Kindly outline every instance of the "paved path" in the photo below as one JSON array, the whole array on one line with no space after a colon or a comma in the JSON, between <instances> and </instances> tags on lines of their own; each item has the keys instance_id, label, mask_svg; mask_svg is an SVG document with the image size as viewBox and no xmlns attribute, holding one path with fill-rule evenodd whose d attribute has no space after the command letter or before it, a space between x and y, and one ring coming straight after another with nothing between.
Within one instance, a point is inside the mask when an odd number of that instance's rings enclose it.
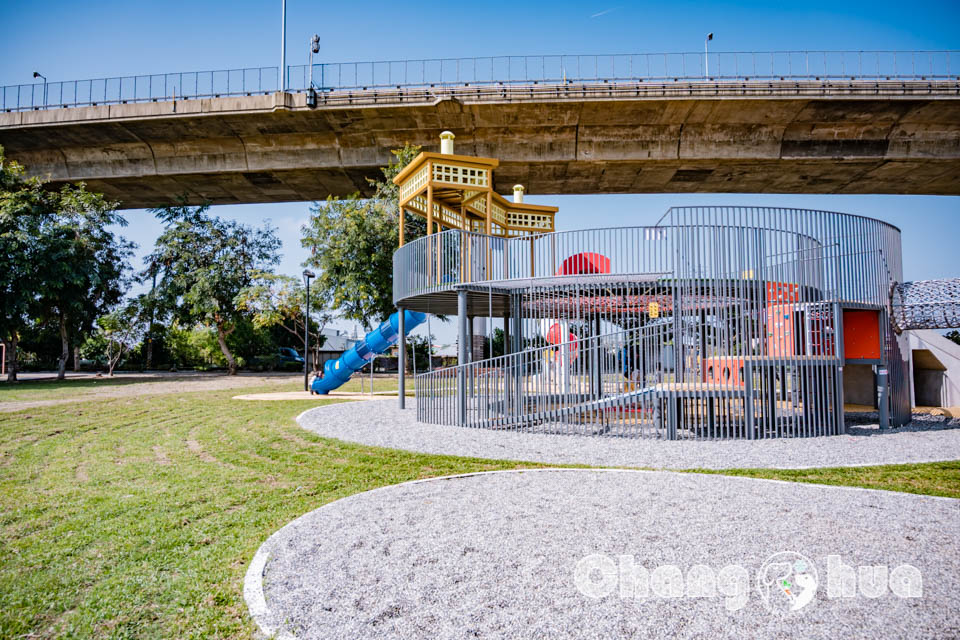
<instances>
[{"instance_id":1,"label":"paved path","mask_svg":"<svg viewBox=\"0 0 960 640\"><path fill-rule=\"evenodd\" d=\"M835 638L844 637L923 638L957 637L960 631L960 501L916 495L719 476L638 471L548 470L481 474L406 483L348 497L311 512L278 531L258 551L247 574L245 596L252 615L266 633L301 638L503 638L526 637L600 638L671 637L720 638L775 637ZM885 565L907 579L916 598L903 598L888 590L889 575L876 599L862 597L872 584L862 578L853 598L837 598L828 563L831 554L850 567ZM790 598L774 587L777 568L788 569L794 599L816 583L809 604L789 612ZM579 561L593 554L596 569L585 575L601 597L591 598L578 589L575 577ZM671 597L671 584L698 592L706 597ZM787 563L763 569L767 560L779 552L800 553L776 558Z\"/></svg>"},{"instance_id":2,"label":"paved path","mask_svg":"<svg viewBox=\"0 0 960 640\"><path fill-rule=\"evenodd\" d=\"M222 372L151 372L147 373L119 373L113 377L82 374L70 377L67 381L36 379L24 379L23 382L29 382L30 393L20 392L19 383L10 384L0 383L0 413L35 408L111 398L136 397L151 395L225 390L286 384L302 379L301 374L278 373L242 373L230 376ZM13 397L30 398L18 400L8 399Z\"/></svg>"},{"instance_id":3,"label":"paved path","mask_svg":"<svg viewBox=\"0 0 960 640\"><path fill-rule=\"evenodd\" d=\"M595 466L674 469L775 468L793 468L904 463L960 459L960 420L937 416L918 416L912 426L894 430L879 431L874 425L851 427L847 436L751 441L669 441L522 433L422 424L416 422L414 409L400 411L395 399L378 402L375 411L367 404L343 403L311 409L298 416L300 426L320 435L364 444L429 453L498 459L533 461L557 464L583 464Z\"/></svg>"}]
</instances>

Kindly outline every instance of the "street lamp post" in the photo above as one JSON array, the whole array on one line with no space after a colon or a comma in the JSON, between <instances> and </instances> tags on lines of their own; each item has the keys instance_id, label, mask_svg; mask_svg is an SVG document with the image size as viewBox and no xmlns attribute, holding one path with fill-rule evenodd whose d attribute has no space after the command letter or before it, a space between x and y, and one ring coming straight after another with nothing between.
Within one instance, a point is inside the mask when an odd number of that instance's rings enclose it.
<instances>
[{"instance_id":1,"label":"street lamp post","mask_svg":"<svg viewBox=\"0 0 960 640\"><path fill-rule=\"evenodd\" d=\"M315 273L309 270L304 270L302 274L305 282L305 317L304 322L305 326L304 337L304 390L309 392L309 340L310 288L310 279L315 277Z\"/></svg>"},{"instance_id":2,"label":"street lamp post","mask_svg":"<svg viewBox=\"0 0 960 640\"><path fill-rule=\"evenodd\" d=\"M286 66L285 62L286 44L286 0L282 0L281 38L280 75L279 86L280 84L280 92L286 92Z\"/></svg>"},{"instance_id":3,"label":"street lamp post","mask_svg":"<svg viewBox=\"0 0 960 640\"><path fill-rule=\"evenodd\" d=\"M33 73L33 78L38 78L38 77L43 79L43 106L47 106L47 78L35 70Z\"/></svg>"},{"instance_id":4,"label":"street lamp post","mask_svg":"<svg viewBox=\"0 0 960 640\"><path fill-rule=\"evenodd\" d=\"M317 100L317 95L313 81L313 55L319 52L319 36L315 34L311 38L309 53L309 85L307 91L307 106L312 108L316 106Z\"/></svg>"},{"instance_id":5,"label":"street lamp post","mask_svg":"<svg viewBox=\"0 0 960 640\"><path fill-rule=\"evenodd\" d=\"M705 77L709 78L709 63L708 44L713 38L713 33L711 32L706 36L705 41Z\"/></svg>"}]
</instances>

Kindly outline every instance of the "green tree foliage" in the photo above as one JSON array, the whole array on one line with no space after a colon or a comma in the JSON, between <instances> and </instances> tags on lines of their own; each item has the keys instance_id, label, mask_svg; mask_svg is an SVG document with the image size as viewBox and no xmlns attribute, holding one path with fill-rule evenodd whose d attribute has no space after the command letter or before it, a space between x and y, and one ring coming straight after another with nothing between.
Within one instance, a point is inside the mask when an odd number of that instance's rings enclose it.
<instances>
[{"instance_id":1,"label":"green tree foliage","mask_svg":"<svg viewBox=\"0 0 960 640\"><path fill-rule=\"evenodd\" d=\"M491 351L491 339L484 335L484 358L498 357L505 354L505 334L502 328L494 328L492 338L492 354Z\"/></svg>"},{"instance_id":2,"label":"green tree foliage","mask_svg":"<svg viewBox=\"0 0 960 640\"><path fill-rule=\"evenodd\" d=\"M220 349L217 341L216 330L211 327L198 324L187 327L182 326L175 319L166 329L164 334L166 347L172 362L170 363L174 369L207 365L225 365L226 361Z\"/></svg>"},{"instance_id":3,"label":"green tree foliage","mask_svg":"<svg viewBox=\"0 0 960 640\"><path fill-rule=\"evenodd\" d=\"M101 339L104 345L103 352L109 376L113 376L114 369L119 363L143 338L148 318L144 316L144 310L140 305L137 298L97 319L97 334Z\"/></svg>"},{"instance_id":4,"label":"green tree foliage","mask_svg":"<svg viewBox=\"0 0 960 640\"><path fill-rule=\"evenodd\" d=\"M92 331L96 319L122 300L129 283L129 260L134 245L118 237L108 228L112 225L124 226L127 222L115 212L116 203L106 201L102 195L86 191L84 184L64 186L57 195L59 210L43 218L40 236L46 258L43 285L38 292L37 316L49 324L55 324L59 329L62 351L58 367L58 377L63 378L72 339L78 343Z\"/></svg>"},{"instance_id":5,"label":"green tree foliage","mask_svg":"<svg viewBox=\"0 0 960 640\"><path fill-rule=\"evenodd\" d=\"M406 367L408 372L412 372L415 367L418 374L427 371L430 367L430 346L434 336L409 335L406 344Z\"/></svg>"},{"instance_id":6,"label":"green tree foliage","mask_svg":"<svg viewBox=\"0 0 960 640\"><path fill-rule=\"evenodd\" d=\"M17 369L17 346L23 331L29 321L29 310L38 282L36 266L41 259L37 244L32 240L39 217L29 214L45 210L46 195L39 180L25 178L24 168L15 162L6 159L0 146L0 275L0 334L6 347L8 381L16 381Z\"/></svg>"},{"instance_id":7,"label":"green tree foliage","mask_svg":"<svg viewBox=\"0 0 960 640\"><path fill-rule=\"evenodd\" d=\"M361 199L358 193L340 201L331 197L323 203L315 203L311 210L311 219L303 229L302 245L313 253L306 263L318 270L317 287L321 296L330 302L331 308L340 309L344 317L360 322L367 328L386 319L394 310L392 299L392 256L398 245L399 223L398 189L391 180L421 151L419 147L408 145L402 149L393 151L394 160L382 170L383 178L369 181L374 188L373 198ZM407 214L405 229L407 242L427 233L424 219Z\"/></svg>"},{"instance_id":8,"label":"green tree foliage","mask_svg":"<svg viewBox=\"0 0 960 640\"><path fill-rule=\"evenodd\" d=\"M956 330L951 330L944 334L944 338L945 337L950 340L959 345L960 345L960 331Z\"/></svg>"},{"instance_id":9,"label":"green tree foliage","mask_svg":"<svg viewBox=\"0 0 960 640\"><path fill-rule=\"evenodd\" d=\"M227 342L227 337L235 331L244 314L235 301L242 291L253 284L257 274L270 271L279 261L280 242L274 229L267 225L258 229L208 215L209 205L195 207L180 205L150 210L166 224L164 231L156 242L154 250L146 259L147 268L141 276L145 278L157 272L156 308L186 327L201 323L214 329L217 341L231 375L236 373L238 363Z\"/></svg>"},{"instance_id":10,"label":"green tree foliage","mask_svg":"<svg viewBox=\"0 0 960 640\"><path fill-rule=\"evenodd\" d=\"M117 204L106 200L102 195L87 191L83 184L67 185L56 191L45 190L40 180L25 178L23 168L4 159L0 150L0 271L4 274L0 330L14 358L19 335L32 319L57 328L61 344L57 376L63 379L71 343L80 344L92 330L96 319L121 300L128 284L129 260L134 245L113 233L110 226L122 226L127 223L116 211ZM11 369L11 378L16 379L15 362Z\"/></svg>"},{"instance_id":11,"label":"green tree foliage","mask_svg":"<svg viewBox=\"0 0 960 640\"><path fill-rule=\"evenodd\" d=\"M290 276L267 273L258 274L253 284L241 290L235 301L238 309L252 315L253 328L260 329L274 327L279 327L296 340L297 344L303 344L304 328L304 313L306 302L305 288L299 279ZM327 338L321 332L332 319L332 314L323 311L322 300L311 291L310 345L319 351Z\"/></svg>"}]
</instances>

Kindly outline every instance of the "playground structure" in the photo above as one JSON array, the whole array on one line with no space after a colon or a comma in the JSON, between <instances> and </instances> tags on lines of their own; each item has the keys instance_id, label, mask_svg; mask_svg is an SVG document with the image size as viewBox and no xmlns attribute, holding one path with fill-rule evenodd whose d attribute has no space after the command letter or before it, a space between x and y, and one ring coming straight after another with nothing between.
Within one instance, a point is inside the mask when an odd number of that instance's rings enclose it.
<instances>
[{"instance_id":1,"label":"playground structure","mask_svg":"<svg viewBox=\"0 0 960 640\"><path fill-rule=\"evenodd\" d=\"M553 232L554 208L531 212L518 185L512 204L491 190L496 160L453 155L452 134L444 132L440 154L421 154L397 176L401 210L427 218L427 235L406 244L402 224L399 250L394 254L394 299L399 308L458 317L459 366L418 375L416 380L417 418L422 422L510 430L680 439L797 437L844 433L844 366L869 365L875 373L880 425L902 425L910 420L909 352L903 329L959 324L956 281L938 281L920 288L903 285L899 229L882 221L836 212L754 207L672 207L654 226ZM469 362L474 316L503 322L505 355ZM910 289L926 292L923 301L910 299Z\"/></svg>"}]
</instances>

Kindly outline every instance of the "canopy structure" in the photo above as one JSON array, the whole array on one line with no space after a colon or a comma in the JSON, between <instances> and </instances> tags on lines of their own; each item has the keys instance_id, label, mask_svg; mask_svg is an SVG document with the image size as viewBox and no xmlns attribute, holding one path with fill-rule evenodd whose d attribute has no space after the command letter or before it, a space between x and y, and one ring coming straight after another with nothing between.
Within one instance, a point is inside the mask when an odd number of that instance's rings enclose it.
<instances>
[{"instance_id":1,"label":"canopy structure","mask_svg":"<svg viewBox=\"0 0 960 640\"><path fill-rule=\"evenodd\" d=\"M514 237L549 233L555 230L554 220L558 207L523 204L523 186L514 186L514 198L511 202L493 190L493 172L499 163L497 159L453 154L453 133L444 131L441 135L441 153L422 152L392 180L399 186L400 226L399 246L404 245L404 213L409 212L427 219L427 233L432 234L447 228L502 237Z\"/></svg>"}]
</instances>

